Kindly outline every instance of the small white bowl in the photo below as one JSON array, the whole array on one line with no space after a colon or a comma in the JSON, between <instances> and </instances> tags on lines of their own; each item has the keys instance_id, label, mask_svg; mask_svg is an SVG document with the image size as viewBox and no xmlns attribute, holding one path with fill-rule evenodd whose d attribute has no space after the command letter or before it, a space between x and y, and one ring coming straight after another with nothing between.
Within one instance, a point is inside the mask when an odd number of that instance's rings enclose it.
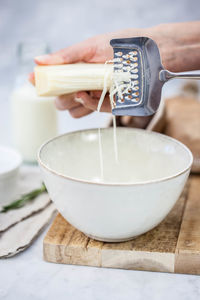
<instances>
[{"instance_id":1,"label":"small white bowl","mask_svg":"<svg viewBox=\"0 0 200 300\"><path fill-rule=\"evenodd\" d=\"M46 186L51 197L60 213L75 227L90 237L99 240L113 242L125 241L144 233L159 224L167 215L179 197L189 174L193 158L189 149L181 143L164 135L139 129L117 128L117 138L119 163L116 165L113 141L113 128L101 129L102 154L105 179L102 183L101 174L99 148L98 130L87 130L70 133L54 138L43 145L40 149L38 159Z\"/></svg>"},{"instance_id":2,"label":"small white bowl","mask_svg":"<svg viewBox=\"0 0 200 300\"><path fill-rule=\"evenodd\" d=\"M19 168L22 162L22 159L19 153L12 149L7 147L1 146L0 147L0 206L3 206L8 204L14 200L14 196L15 196L18 177Z\"/></svg>"}]
</instances>

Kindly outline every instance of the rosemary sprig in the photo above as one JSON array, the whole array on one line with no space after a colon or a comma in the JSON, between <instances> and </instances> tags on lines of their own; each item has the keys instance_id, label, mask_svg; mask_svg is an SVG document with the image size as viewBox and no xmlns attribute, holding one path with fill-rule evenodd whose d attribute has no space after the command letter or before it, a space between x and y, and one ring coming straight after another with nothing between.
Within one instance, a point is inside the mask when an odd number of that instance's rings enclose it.
<instances>
[{"instance_id":1,"label":"rosemary sprig","mask_svg":"<svg viewBox=\"0 0 200 300\"><path fill-rule=\"evenodd\" d=\"M15 201L8 205L2 207L1 211L0 212L2 212L4 213L10 210L17 209L23 207L26 203L31 201L35 199L38 196L43 193L47 191L45 186L43 182L42 185L39 189L37 189L32 191L28 193L21 196L21 198Z\"/></svg>"}]
</instances>

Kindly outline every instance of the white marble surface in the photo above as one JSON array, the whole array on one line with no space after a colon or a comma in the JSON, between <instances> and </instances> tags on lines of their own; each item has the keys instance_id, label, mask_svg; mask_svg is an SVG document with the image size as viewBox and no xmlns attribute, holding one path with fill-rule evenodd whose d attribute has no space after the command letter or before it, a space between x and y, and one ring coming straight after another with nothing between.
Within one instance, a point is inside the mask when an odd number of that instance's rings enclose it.
<instances>
[{"instance_id":1,"label":"white marble surface","mask_svg":"<svg viewBox=\"0 0 200 300\"><path fill-rule=\"evenodd\" d=\"M128 300L132 299L137 300L145 300L149 299L158 300L196 300L200 299L200 277L191 275L179 275L159 273L110 269L64 265L48 263L42 260L42 245L43 233L33 245L29 249L15 257L0 261L0 299L12 300L21 299L38 299L51 299L100 300Z\"/></svg>"},{"instance_id":2,"label":"white marble surface","mask_svg":"<svg viewBox=\"0 0 200 300\"><path fill-rule=\"evenodd\" d=\"M55 50L91 36L102 32L116 30L120 28L153 26L158 23L194 20L199 19L200 0L170 0L166 1L156 0L151 1L143 0L138 1L128 0L109 1L105 0L98 1L64 0L0 0L0 7L0 139L0 144L12 144L9 113L9 98L16 69L15 51L17 43L31 37L44 39L50 44L52 49ZM52 264L42 261L42 241L45 233L44 231L29 249L15 257L0 261L0 299L12 300L17 299L70 299L110 299L133 299L137 300L150 299L155 300L159 299L194 300L200 299L200 276L153 273L149 272L103 269ZM104 125L108 115L94 114L79 120L74 120L64 111L60 116L60 132ZM174 92L173 83L168 83L163 92L168 95Z\"/></svg>"}]
</instances>

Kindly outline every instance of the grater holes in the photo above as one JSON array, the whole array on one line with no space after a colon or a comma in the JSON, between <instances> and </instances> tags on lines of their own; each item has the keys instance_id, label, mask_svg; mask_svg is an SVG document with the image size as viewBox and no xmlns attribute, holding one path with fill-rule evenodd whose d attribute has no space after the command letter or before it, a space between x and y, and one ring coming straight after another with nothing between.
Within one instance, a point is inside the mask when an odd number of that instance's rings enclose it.
<instances>
[{"instance_id":1,"label":"grater holes","mask_svg":"<svg viewBox=\"0 0 200 300\"><path fill-rule=\"evenodd\" d=\"M115 64L115 68L120 69L124 68L123 67L123 64Z\"/></svg>"},{"instance_id":2,"label":"grater holes","mask_svg":"<svg viewBox=\"0 0 200 300\"><path fill-rule=\"evenodd\" d=\"M133 74L129 77L131 77L131 79L138 79L139 75L138 77L138 74Z\"/></svg>"},{"instance_id":3,"label":"grater holes","mask_svg":"<svg viewBox=\"0 0 200 300\"><path fill-rule=\"evenodd\" d=\"M129 54L131 56L136 56L138 53L138 51L134 50L136 51L130 51Z\"/></svg>"},{"instance_id":4,"label":"grater holes","mask_svg":"<svg viewBox=\"0 0 200 300\"><path fill-rule=\"evenodd\" d=\"M123 66L123 70L126 71L131 71L131 66Z\"/></svg>"},{"instance_id":5,"label":"grater holes","mask_svg":"<svg viewBox=\"0 0 200 300\"><path fill-rule=\"evenodd\" d=\"M131 69L131 73L138 73L138 69L136 68L132 70Z\"/></svg>"},{"instance_id":6,"label":"grater holes","mask_svg":"<svg viewBox=\"0 0 200 300\"><path fill-rule=\"evenodd\" d=\"M135 86L131 89L134 91L138 91L139 90L139 86Z\"/></svg>"},{"instance_id":7,"label":"grater holes","mask_svg":"<svg viewBox=\"0 0 200 300\"><path fill-rule=\"evenodd\" d=\"M126 49L122 49L124 50L122 51L115 52L113 61L114 63L114 68L115 72L119 73L122 72L127 75L115 86L116 92L117 93L116 104L117 106L117 103L124 104L130 104L130 102L136 103L140 101L140 82L139 78L140 74L139 70L140 64L139 57L140 59L139 52L135 50L133 50L125 53Z\"/></svg>"},{"instance_id":8,"label":"grater holes","mask_svg":"<svg viewBox=\"0 0 200 300\"><path fill-rule=\"evenodd\" d=\"M132 95L127 95L126 97L125 95L125 100L128 100L129 101L133 99Z\"/></svg>"},{"instance_id":9,"label":"grater holes","mask_svg":"<svg viewBox=\"0 0 200 300\"><path fill-rule=\"evenodd\" d=\"M123 98L119 98L118 101L120 103L124 103L125 101L125 99Z\"/></svg>"},{"instance_id":10,"label":"grater holes","mask_svg":"<svg viewBox=\"0 0 200 300\"><path fill-rule=\"evenodd\" d=\"M115 56L119 57L123 55L123 53L121 52L115 52Z\"/></svg>"}]
</instances>

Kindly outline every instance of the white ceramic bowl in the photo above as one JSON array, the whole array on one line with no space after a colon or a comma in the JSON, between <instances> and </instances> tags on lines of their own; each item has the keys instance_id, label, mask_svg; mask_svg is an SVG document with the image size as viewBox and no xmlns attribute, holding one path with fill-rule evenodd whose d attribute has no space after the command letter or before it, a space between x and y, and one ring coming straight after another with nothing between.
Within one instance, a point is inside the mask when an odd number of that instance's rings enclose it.
<instances>
[{"instance_id":1,"label":"white ceramic bowl","mask_svg":"<svg viewBox=\"0 0 200 300\"><path fill-rule=\"evenodd\" d=\"M19 153L12 149L7 147L1 146L0 147L0 206L3 206L8 204L14 200L14 198L18 181L19 168L22 162L22 159Z\"/></svg>"},{"instance_id":2,"label":"white ceramic bowl","mask_svg":"<svg viewBox=\"0 0 200 300\"><path fill-rule=\"evenodd\" d=\"M51 197L60 213L75 227L90 237L99 240L112 242L125 241L144 233L159 224L171 210L182 191L190 171L192 160L192 155L188 148L181 143L169 137L156 133L139 129L117 128L118 164L116 164L113 141L113 128L101 129L101 135L104 183L101 177L102 173L99 149L98 130L94 129L70 133L54 138L43 145L40 150L38 159L46 186Z\"/></svg>"}]
</instances>

